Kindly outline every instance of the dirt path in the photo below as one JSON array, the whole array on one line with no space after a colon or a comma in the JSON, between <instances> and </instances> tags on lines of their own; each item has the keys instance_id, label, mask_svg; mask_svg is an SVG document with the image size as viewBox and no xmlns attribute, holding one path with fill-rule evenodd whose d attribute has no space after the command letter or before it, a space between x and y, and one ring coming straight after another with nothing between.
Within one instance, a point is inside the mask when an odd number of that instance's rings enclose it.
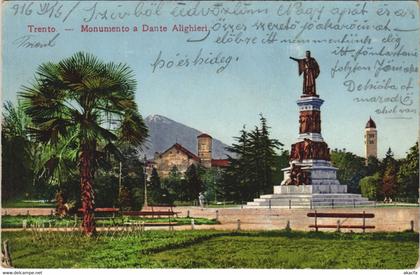
<instances>
[{"instance_id":1,"label":"dirt path","mask_svg":"<svg viewBox=\"0 0 420 275\"><path fill-rule=\"evenodd\" d=\"M55 209L53 208L2 208L1 211L1 216L8 215L14 216L21 215L40 216L44 216L54 214Z\"/></svg>"}]
</instances>

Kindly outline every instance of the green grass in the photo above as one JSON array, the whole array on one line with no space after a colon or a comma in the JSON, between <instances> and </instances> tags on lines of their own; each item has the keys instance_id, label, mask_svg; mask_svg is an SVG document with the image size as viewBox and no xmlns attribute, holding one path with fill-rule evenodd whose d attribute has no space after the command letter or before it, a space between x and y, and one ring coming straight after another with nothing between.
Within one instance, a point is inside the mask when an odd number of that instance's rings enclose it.
<instances>
[{"instance_id":1,"label":"green grass","mask_svg":"<svg viewBox=\"0 0 420 275\"><path fill-rule=\"evenodd\" d=\"M22 224L23 220L27 220L27 226L29 227L35 224L44 224L45 227L49 227L51 223L51 227L67 227L74 226L75 222L74 218L69 217L65 218L60 218L53 216L26 216L22 215L20 216L2 216L1 223L1 228L22 228ZM117 217L113 219L109 217L105 219L98 219L95 223L99 226L122 225L127 222L134 222L157 223L168 223L169 219L167 218L152 218L130 217L125 216L123 217ZM198 218L193 218L196 225L205 224L218 224L214 219ZM179 217L181 218L171 218L171 222L175 222L179 225L184 225L191 224L191 218ZM80 219L77 220L78 224L80 224Z\"/></svg>"},{"instance_id":2,"label":"green grass","mask_svg":"<svg viewBox=\"0 0 420 275\"><path fill-rule=\"evenodd\" d=\"M98 238L74 237L63 238L63 233L44 233L36 240L30 232L2 232L2 239L9 239L14 265L19 268L53 268L86 267L127 268L131 267L142 268L351 268L400 269L414 268L418 257L418 234L409 232L397 233L331 233L271 231L263 232L190 231L148 231L135 236L124 236L112 238L101 233Z\"/></svg>"},{"instance_id":3,"label":"green grass","mask_svg":"<svg viewBox=\"0 0 420 275\"><path fill-rule=\"evenodd\" d=\"M2 204L2 208L55 208L55 203L50 203L38 201L26 200L13 200L9 201L2 201L1 206Z\"/></svg>"}]
</instances>

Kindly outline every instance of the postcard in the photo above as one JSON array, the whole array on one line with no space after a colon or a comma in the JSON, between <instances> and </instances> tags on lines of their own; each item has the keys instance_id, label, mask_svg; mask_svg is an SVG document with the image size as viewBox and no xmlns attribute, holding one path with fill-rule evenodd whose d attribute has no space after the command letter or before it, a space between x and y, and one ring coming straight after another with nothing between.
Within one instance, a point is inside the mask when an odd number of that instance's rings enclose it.
<instances>
[{"instance_id":1,"label":"postcard","mask_svg":"<svg viewBox=\"0 0 420 275\"><path fill-rule=\"evenodd\" d=\"M162 268L169 269L275 269L294 272L329 269L338 271L368 269L383 270L396 269L414 275L419 256L419 161L418 144L419 122L419 9L416 1L19 1L2 1L1 43L2 61L2 185L1 192L2 264L5 273L30 268L39 274L65 268L77 272L91 268L120 268L127 272Z\"/></svg>"}]
</instances>

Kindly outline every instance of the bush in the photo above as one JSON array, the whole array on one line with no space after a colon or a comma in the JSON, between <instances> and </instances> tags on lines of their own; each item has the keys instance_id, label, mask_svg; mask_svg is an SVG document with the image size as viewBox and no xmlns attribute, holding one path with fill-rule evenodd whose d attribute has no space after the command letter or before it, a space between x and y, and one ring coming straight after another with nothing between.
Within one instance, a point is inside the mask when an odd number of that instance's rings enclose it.
<instances>
[{"instance_id":1,"label":"bush","mask_svg":"<svg viewBox=\"0 0 420 275\"><path fill-rule=\"evenodd\" d=\"M362 196L366 197L370 200L375 200L377 199L378 191L378 186L380 179L380 177L378 173L376 173L372 176L368 176L361 179L359 185L361 189L361 192Z\"/></svg>"}]
</instances>

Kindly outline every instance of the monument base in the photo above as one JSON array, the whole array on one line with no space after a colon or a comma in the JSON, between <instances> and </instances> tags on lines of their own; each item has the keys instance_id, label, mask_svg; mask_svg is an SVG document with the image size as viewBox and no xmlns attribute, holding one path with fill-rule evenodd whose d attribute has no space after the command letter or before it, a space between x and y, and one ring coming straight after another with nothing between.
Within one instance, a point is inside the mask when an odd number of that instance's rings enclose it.
<instances>
[{"instance_id":1,"label":"monument base","mask_svg":"<svg viewBox=\"0 0 420 275\"><path fill-rule=\"evenodd\" d=\"M328 193L326 194L339 193L346 193L347 195L347 186L345 185L335 184L333 185L302 185L298 186L290 185L287 186L283 185L278 186L274 186L274 194L323 194Z\"/></svg>"},{"instance_id":2,"label":"monument base","mask_svg":"<svg viewBox=\"0 0 420 275\"><path fill-rule=\"evenodd\" d=\"M256 198L253 202L248 202L245 208L266 208L270 207L277 208L306 208L329 207L352 207L364 205L368 206L374 203L363 197L359 194L353 194L347 193L347 186L334 184L335 185L311 185L291 186L293 185L286 186L282 185L278 186L274 186L274 193L260 196L260 198Z\"/></svg>"}]
</instances>

